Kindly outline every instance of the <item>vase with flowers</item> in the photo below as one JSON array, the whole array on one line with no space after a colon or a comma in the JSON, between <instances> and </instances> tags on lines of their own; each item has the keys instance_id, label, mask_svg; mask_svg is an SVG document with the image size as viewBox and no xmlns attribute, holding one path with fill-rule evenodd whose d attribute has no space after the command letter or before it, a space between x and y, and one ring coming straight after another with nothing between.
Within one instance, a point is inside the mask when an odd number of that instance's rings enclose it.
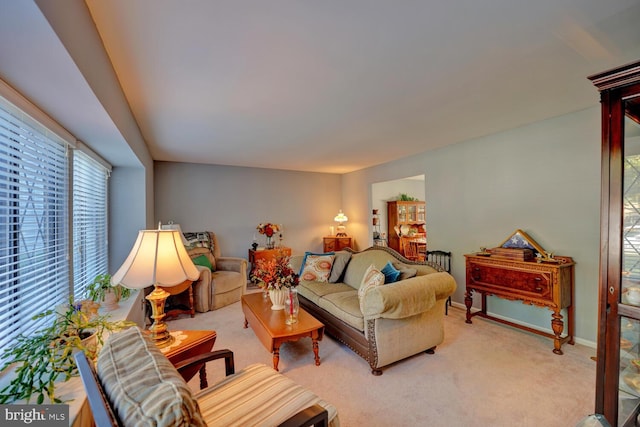
<instances>
[{"instance_id":1,"label":"vase with flowers","mask_svg":"<svg viewBox=\"0 0 640 427\"><path fill-rule=\"evenodd\" d=\"M272 259L260 259L256 261L255 267L251 275L251 279L258 283L260 287L268 291L272 304L272 310L279 310L284 309L284 305L288 294L288 289L296 287L299 282L299 276L294 271L289 264L289 257L285 255L280 255Z\"/></svg>"},{"instance_id":2,"label":"vase with flowers","mask_svg":"<svg viewBox=\"0 0 640 427\"><path fill-rule=\"evenodd\" d=\"M260 223L256 228L260 234L266 235L266 249L274 249L274 244L273 237L275 233L279 231L280 227L276 224L270 223Z\"/></svg>"}]
</instances>

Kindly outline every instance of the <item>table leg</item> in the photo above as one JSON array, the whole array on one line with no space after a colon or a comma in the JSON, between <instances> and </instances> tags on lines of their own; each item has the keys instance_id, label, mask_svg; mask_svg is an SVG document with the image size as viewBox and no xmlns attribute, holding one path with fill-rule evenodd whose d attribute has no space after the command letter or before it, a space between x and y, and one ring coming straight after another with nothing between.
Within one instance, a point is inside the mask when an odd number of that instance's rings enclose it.
<instances>
[{"instance_id":1,"label":"table leg","mask_svg":"<svg viewBox=\"0 0 640 427\"><path fill-rule=\"evenodd\" d=\"M315 358L315 365L318 366L320 365L319 350L319 344L318 339L314 337L313 339L312 337L313 349L313 350Z\"/></svg>"},{"instance_id":2,"label":"table leg","mask_svg":"<svg viewBox=\"0 0 640 427\"><path fill-rule=\"evenodd\" d=\"M190 316L193 318L195 315L194 294L193 291L193 282L189 287L188 294L189 298Z\"/></svg>"},{"instance_id":3,"label":"table leg","mask_svg":"<svg viewBox=\"0 0 640 427\"><path fill-rule=\"evenodd\" d=\"M561 349L561 337L564 327L563 317L560 313L560 309L558 309L553 311L552 318L552 329L555 335L553 353L560 355L564 354Z\"/></svg>"},{"instance_id":4,"label":"table leg","mask_svg":"<svg viewBox=\"0 0 640 427\"><path fill-rule=\"evenodd\" d=\"M280 371L278 370L279 358L279 350L280 344L276 344L273 349L273 366L275 371Z\"/></svg>"},{"instance_id":5,"label":"table leg","mask_svg":"<svg viewBox=\"0 0 640 427\"><path fill-rule=\"evenodd\" d=\"M244 327L245 329L248 328L248 319L247 321L246 316L244 322Z\"/></svg>"},{"instance_id":6,"label":"table leg","mask_svg":"<svg viewBox=\"0 0 640 427\"><path fill-rule=\"evenodd\" d=\"M200 368L199 374L200 378L200 389L202 390L208 387L208 384L206 372L206 365L202 364L204 365Z\"/></svg>"},{"instance_id":7,"label":"table leg","mask_svg":"<svg viewBox=\"0 0 640 427\"><path fill-rule=\"evenodd\" d=\"M465 323L471 324L472 323L471 318L471 309L473 302L473 291L468 289L465 293L465 297L464 300L466 308L466 318Z\"/></svg>"}]
</instances>

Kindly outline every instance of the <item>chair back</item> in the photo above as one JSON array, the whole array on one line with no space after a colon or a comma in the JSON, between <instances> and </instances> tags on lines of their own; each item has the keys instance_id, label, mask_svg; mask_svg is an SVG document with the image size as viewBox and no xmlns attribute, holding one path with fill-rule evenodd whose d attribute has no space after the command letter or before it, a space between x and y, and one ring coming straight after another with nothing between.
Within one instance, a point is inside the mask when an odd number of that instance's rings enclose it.
<instances>
[{"instance_id":1,"label":"chair back","mask_svg":"<svg viewBox=\"0 0 640 427\"><path fill-rule=\"evenodd\" d=\"M75 354L75 359L87 396L96 427L113 427L122 425L115 414L101 385L93 366L88 360L84 352L80 351Z\"/></svg>"},{"instance_id":2,"label":"chair back","mask_svg":"<svg viewBox=\"0 0 640 427\"><path fill-rule=\"evenodd\" d=\"M438 250L432 251L426 251L426 260L433 262L439 265L444 268L446 272L451 273L451 252L449 252Z\"/></svg>"},{"instance_id":3,"label":"chair back","mask_svg":"<svg viewBox=\"0 0 640 427\"><path fill-rule=\"evenodd\" d=\"M426 247L425 239L425 235L416 235L414 236L402 236L401 240L403 256L408 259L412 261L421 261L423 260L419 249L421 245Z\"/></svg>"}]
</instances>

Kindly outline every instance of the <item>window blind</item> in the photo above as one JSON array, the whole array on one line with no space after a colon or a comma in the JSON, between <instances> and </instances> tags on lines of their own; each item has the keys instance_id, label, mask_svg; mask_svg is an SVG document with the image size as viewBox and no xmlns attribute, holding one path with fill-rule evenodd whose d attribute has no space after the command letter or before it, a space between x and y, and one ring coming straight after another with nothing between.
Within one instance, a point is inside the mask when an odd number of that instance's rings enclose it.
<instances>
[{"instance_id":1,"label":"window blind","mask_svg":"<svg viewBox=\"0 0 640 427\"><path fill-rule=\"evenodd\" d=\"M73 291L74 299L78 300L86 297L86 287L97 275L108 273L108 254L107 191L108 169L85 153L74 149L73 178L73 255L74 287Z\"/></svg>"},{"instance_id":2,"label":"window blind","mask_svg":"<svg viewBox=\"0 0 640 427\"><path fill-rule=\"evenodd\" d=\"M68 213L69 201L69 168L67 155L67 144L45 130L32 125L21 119L9 103L0 98L0 331L0 350L11 344L19 333L27 334L41 326L32 320L32 316L68 300L70 279Z\"/></svg>"}]
</instances>

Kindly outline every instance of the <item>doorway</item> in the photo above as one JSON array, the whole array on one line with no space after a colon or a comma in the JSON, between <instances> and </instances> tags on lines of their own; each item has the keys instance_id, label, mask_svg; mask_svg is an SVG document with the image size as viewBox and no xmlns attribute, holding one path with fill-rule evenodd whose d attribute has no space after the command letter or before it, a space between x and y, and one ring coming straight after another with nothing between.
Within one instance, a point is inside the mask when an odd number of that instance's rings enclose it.
<instances>
[{"instance_id":1,"label":"doorway","mask_svg":"<svg viewBox=\"0 0 640 427\"><path fill-rule=\"evenodd\" d=\"M401 195L405 194L418 200L425 200L425 175L423 174L389 181L385 181L377 183L373 183L371 187L371 210L377 209L378 213L378 223L379 227L374 227L372 220L369 224L369 244L374 245L374 232L379 233L381 239L386 240L389 232L387 225L387 201L398 200ZM368 213L372 216L372 211Z\"/></svg>"}]
</instances>

